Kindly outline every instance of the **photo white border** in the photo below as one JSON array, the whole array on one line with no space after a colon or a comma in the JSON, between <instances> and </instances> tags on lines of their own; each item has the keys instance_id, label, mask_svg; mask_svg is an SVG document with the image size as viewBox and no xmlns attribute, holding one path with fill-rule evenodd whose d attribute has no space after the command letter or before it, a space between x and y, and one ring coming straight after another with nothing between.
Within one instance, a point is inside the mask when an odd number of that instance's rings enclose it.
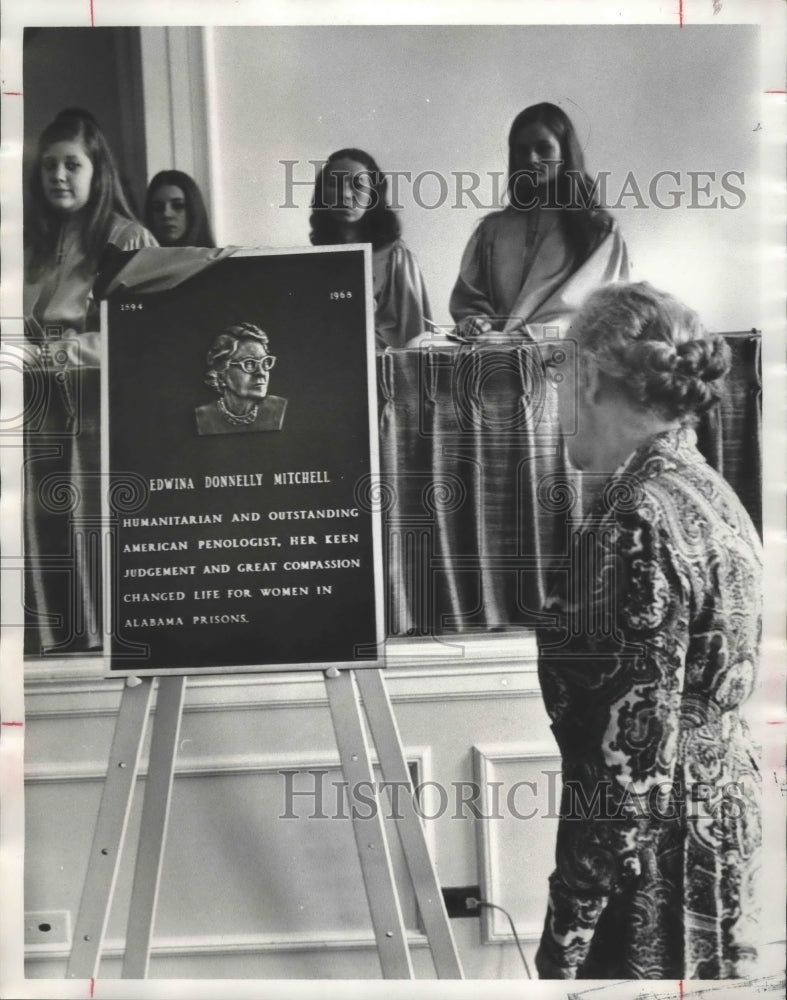
<instances>
[{"instance_id":1,"label":"photo white border","mask_svg":"<svg viewBox=\"0 0 787 1000\"><path fill-rule=\"evenodd\" d=\"M22 274L21 170L23 125L22 70L22 31L24 26L217 25L366 24L684 24L753 24L761 26L761 123L765 132L764 146L761 248L763 302L764 468L765 630L762 665L770 690L784 690L785 541L784 532L785 453L785 219L785 36L787 8L781 0L632 0L617 5L594 0L441 0L368 3L357 0L59 0L3 0L0 52L2 67L2 146L0 152L2 203L0 310L3 338L0 431L8 429L0 441L12 459L3 463L0 538L2 549L2 616L1 649L0 700L3 726L0 735L0 889L2 896L0 947L0 996L9 998L74 997L160 997L219 998L301 997L314 995L318 981L186 980L25 980L23 968L23 754L24 750L22 648L21 610L19 540L21 477L21 435L13 432L21 412ZM638 997L721 996L718 982L604 984L483 980L458 982L320 981L319 992L322 997L476 997L480 987L488 997L564 998L588 993L589 1000ZM756 707L764 739L764 817L772 854L768 859L767 878L780 894L784 885L784 705L760 700ZM778 983L729 983L722 996L749 996L749 988L779 991Z\"/></svg>"}]
</instances>

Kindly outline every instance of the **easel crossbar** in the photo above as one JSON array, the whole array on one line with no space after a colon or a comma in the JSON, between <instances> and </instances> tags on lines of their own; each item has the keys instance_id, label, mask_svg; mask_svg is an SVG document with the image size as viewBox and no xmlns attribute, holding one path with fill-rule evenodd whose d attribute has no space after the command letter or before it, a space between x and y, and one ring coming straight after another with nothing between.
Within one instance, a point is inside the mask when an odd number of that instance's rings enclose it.
<instances>
[{"instance_id":1,"label":"easel crossbar","mask_svg":"<svg viewBox=\"0 0 787 1000\"><path fill-rule=\"evenodd\" d=\"M439 979L463 977L436 872L429 854L422 824L416 810L410 776L390 702L380 669L326 671L325 683L344 780L351 796L354 788L377 789L363 720L360 694L385 781L411 791L403 797L404 811L395 813L394 820ZM124 843L151 702L154 678L148 677L124 686L83 890L75 926L74 941L67 971L68 979L97 977L102 945ZM123 978L146 978L170 808L175 764L187 679L184 675L160 678L159 683L128 922ZM353 830L384 978L413 979L413 970L380 802L371 817L353 808Z\"/></svg>"}]
</instances>

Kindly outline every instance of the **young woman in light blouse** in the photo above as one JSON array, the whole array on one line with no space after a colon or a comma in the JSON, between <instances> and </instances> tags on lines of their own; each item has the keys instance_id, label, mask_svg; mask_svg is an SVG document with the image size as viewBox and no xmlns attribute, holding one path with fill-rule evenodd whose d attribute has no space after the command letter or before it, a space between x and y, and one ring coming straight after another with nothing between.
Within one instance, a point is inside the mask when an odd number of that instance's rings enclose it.
<instances>
[{"instance_id":1,"label":"young woman in light blouse","mask_svg":"<svg viewBox=\"0 0 787 1000\"><path fill-rule=\"evenodd\" d=\"M628 259L625 244L611 216L600 206L584 164L584 156L571 120L560 108L547 102L527 108L515 117L509 133L507 205L481 219L467 245L449 305L459 338L469 340L492 333L523 334L526 326L538 326L545 337L564 336L572 316L585 297L597 287L628 278Z\"/></svg>"},{"instance_id":2,"label":"young woman in light blouse","mask_svg":"<svg viewBox=\"0 0 787 1000\"><path fill-rule=\"evenodd\" d=\"M40 345L67 339L63 347L72 362L97 362L98 308L92 297L92 288L102 254L109 245L125 251L158 244L153 236L134 216L123 192L114 159L101 129L90 114L75 108L61 112L41 135L25 208L25 234L24 313L28 336Z\"/></svg>"},{"instance_id":3,"label":"young woman in light blouse","mask_svg":"<svg viewBox=\"0 0 787 1000\"><path fill-rule=\"evenodd\" d=\"M25 332L30 344L25 375L26 449L24 506L26 561L25 603L27 612L26 651L38 655L45 652L78 652L101 647L100 578L97 555L90 552L91 544L81 527L95 522L100 512L99 409L97 369L100 357L99 310L92 291L100 260L107 249L130 250L157 245L153 236L135 219L124 194L112 154L97 121L86 110L69 109L62 112L41 133L25 206L25 252L23 299Z\"/></svg>"}]
</instances>

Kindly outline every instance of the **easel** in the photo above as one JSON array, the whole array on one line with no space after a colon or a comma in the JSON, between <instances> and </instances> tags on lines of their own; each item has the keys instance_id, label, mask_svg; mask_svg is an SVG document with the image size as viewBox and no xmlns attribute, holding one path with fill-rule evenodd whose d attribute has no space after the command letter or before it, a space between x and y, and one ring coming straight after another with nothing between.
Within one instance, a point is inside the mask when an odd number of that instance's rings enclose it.
<instances>
[{"instance_id":1,"label":"easel","mask_svg":"<svg viewBox=\"0 0 787 1000\"><path fill-rule=\"evenodd\" d=\"M372 667L355 670L330 668L323 674L353 821L354 834L384 979L412 979L413 969L379 801L373 817L367 819L368 807L358 817L353 810L352 789L363 783L364 790L377 789L361 714L361 697L384 780L410 790L411 780L381 670ZM155 678L130 680L122 694L83 892L75 924L73 945L67 971L67 978L96 978L134 791ZM159 678L126 938L122 978L146 978L169 813L174 770L187 677L167 676ZM401 808L393 814L438 978L464 978L440 888L427 847L424 832L410 793L401 797Z\"/></svg>"}]
</instances>

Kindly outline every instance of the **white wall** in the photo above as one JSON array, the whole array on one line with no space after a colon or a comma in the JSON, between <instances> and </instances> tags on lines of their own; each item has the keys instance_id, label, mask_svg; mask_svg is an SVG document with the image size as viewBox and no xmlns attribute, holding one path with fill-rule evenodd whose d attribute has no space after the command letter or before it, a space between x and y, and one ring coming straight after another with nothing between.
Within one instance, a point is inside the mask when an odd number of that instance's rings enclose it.
<instances>
[{"instance_id":1,"label":"white wall","mask_svg":"<svg viewBox=\"0 0 787 1000\"><path fill-rule=\"evenodd\" d=\"M140 28L141 74L147 112L145 119L145 140L148 182L159 170L180 169L194 178L208 206L212 199L212 183L205 92L205 58L203 48L203 29L191 27L148 27Z\"/></svg>"},{"instance_id":2,"label":"white wall","mask_svg":"<svg viewBox=\"0 0 787 1000\"><path fill-rule=\"evenodd\" d=\"M590 172L610 171L609 191L612 203L618 200L628 172L632 170L650 208L635 208L632 197L616 213L629 247L636 276L668 289L699 309L711 329L745 329L760 323L760 294L756 250L758 216L755 196L758 149L763 133L757 130L758 71L756 27L715 25L680 28L657 26L529 27L320 27L223 28L213 29L214 141L220 154L221 243L291 246L308 243L309 187L296 188L297 208L285 209L285 174L279 159L302 159L298 178L314 177L309 162L349 144L369 150L386 171L488 172L505 170L507 130L516 112L542 99L561 104L574 120L584 143ZM452 198L438 211L420 208L404 188L402 220L405 238L420 259L438 321L449 321L447 303L464 244L482 210L452 207ZM690 187L686 171L716 171L710 195L722 195L719 178L727 171L744 171L745 204L737 209L686 208ZM653 175L662 170L682 171L683 208L665 209L651 206L647 188ZM424 181L420 199L430 204L440 197L436 181ZM659 190L665 204L672 180L666 179Z\"/></svg>"},{"instance_id":3,"label":"white wall","mask_svg":"<svg viewBox=\"0 0 787 1000\"><path fill-rule=\"evenodd\" d=\"M335 816L333 781L342 780L323 681L314 673L189 679L180 738L169 827L151 953L149 978L378 979L380 968L350 822ZM427 839L442 886L480 886L482 897L509 908L532 964L541 929L556 829L554 776L560 762L539 694L533 637L518 635L414 644L416 669L389 668L386 679L406 757L417 765L420 782L438 782L445 790L445 801L427 785L423 807ZM121 682L103 679L85 660L30 665L26 694L26 913L49 919L66 912L72 929L78 909L120 696ZM525 978L506 918L497 913L451 922L467 979ZM120 977L140 809L140 788L135 797L99 971L103 980ZM434 970L394 830L388 832L417 979L433 979ZM71 942L54 932L33 935L26 951L28 978L64 978ZM323 819L308 818L318 809L310 796L288 802L282 769L302 768L294 788L303 792L315 787L308 771L325 768ZM459 804L470 792L456 792L454 783L475 781L490 795L496 781L500 807L474 800L482 818ZM278 818L295 810L299 820Z\"/></svg>"}]
</instances>

